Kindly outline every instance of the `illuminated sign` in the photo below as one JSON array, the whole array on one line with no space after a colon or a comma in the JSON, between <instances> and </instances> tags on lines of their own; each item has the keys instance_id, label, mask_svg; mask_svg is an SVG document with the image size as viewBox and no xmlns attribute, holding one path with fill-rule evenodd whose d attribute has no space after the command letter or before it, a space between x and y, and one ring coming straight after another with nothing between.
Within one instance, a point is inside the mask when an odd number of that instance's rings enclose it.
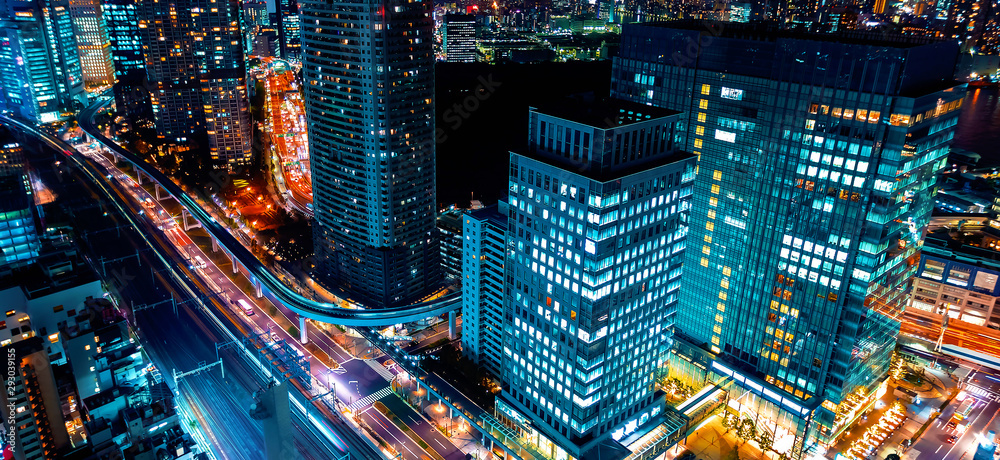
<instances>
[{"instance_id":1,"label":"illuminated sign","mask_svg":"<svg viewBox=\"0 0 1000 460\"><path fill-rule=\"evenodd\" d=\"M735 143L736 135L735 133L716 129L715 132L715 139L720 140L731 143Z\"/></svg>"},{"instance_id":2,"label":"illuminated sign","mask_svg":"<svg viewBox=\"0 0 1000 460\"><path fill-rule=\"evenodd\" d=\"M628 421L622 426L613 432L611 436L615 441L619 441L624 437L634 432L652 418L659 414L661 409L658 407L654 407L649 411L643 413Z\"/></svg>"},{"instance_id":3,"label":"illuminated sign","mask_svg":"<svg viewBox=\"0 0 1000 460\"><path fill-rule=\"evenodd\" d=\"M726 87L722 87L721 93L721 97L728 99L735 100L743 100L743 90L739 89L735 89Z\"/></svg>"}]
</instances>

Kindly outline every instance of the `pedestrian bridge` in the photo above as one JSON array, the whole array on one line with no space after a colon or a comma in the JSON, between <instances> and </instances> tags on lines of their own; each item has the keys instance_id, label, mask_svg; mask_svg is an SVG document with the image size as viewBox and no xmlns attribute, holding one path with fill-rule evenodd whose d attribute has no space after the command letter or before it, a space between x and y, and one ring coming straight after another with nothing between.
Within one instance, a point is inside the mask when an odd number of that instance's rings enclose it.
<instances>
[{"instance_id":1,"label":"pedestrian bridge","mask_svg":"<svg viewBox=\"0 0 1000 460\"><path fill-rule=\"evenodd\" d=\"M149 178L160 188L181 204L187 214L197 220L212 237L217 245L230 256L235 267L241 268L257 289L260 296L266 293L302 317L328 323L352 327L381 327L415 321L456 311L461 307L462 295L460 289L436 299L401 307L378 309L354 309L341 307L334 304L314 301L303 296L282 282L227 230L193 199L171 180L154 167L105 136L96 126L94 120L97 114L113 100L106 95L98 97L98 101L78 114L79 127L93 139L106 147L119 159L127 161L135 167L137 173ZM63 154L72 155L65 148Z\"/></svg>"},{"instance_id":2,"label":"pedestrian bridge","mask_svg":"<svg viewBox=\"0 0 1000 460\"><path fill-rule=\"evenodd\" d=\"M940 349L942 353L952 356L960 358L964 360L1000 371L1000 358L973 350L949 344L943 344Z\"/></svg>"}]
</instances>

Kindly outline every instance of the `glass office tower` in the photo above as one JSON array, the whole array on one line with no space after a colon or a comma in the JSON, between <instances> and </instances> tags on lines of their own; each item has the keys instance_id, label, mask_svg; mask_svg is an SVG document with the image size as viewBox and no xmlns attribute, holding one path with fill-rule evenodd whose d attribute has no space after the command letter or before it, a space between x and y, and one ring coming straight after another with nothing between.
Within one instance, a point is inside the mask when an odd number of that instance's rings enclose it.
<instances>
[{"instance_id":1,"label":"glass office tower","mask_svg":"<svg viewBox=\"0 0 1000 460\"><path fill-rule=\"evenodd\" d=\"M104 0L103 7L105 21L110 42L111 55L115 73L115 81L113 90L117 109L125 114L134 123L141 119L152 120L149 92L146 88L146 70L145 57L139 31L139 20L137 14L137 6L133 0Z\"/></svg>"},{"instance_id":2,"label":"glass office tower","mask_svg":"<svg viewBox=\"0 0 1000 460\"><path fill-rule=\"evenodd\" d=\"M0 21L0 72L5 77L0 79L0 110L9 111L36 123L46 123L60 120L64 113L83 107L87 101L78 53L67 0L11 0L0 4Z\"/></svg>"},{"instance_id":3,"label":"glass office tower","mask_svg":"<svg viewBox=\"0 0 1000 460\"><path fill-rule=\"evenodd\" d=\"M440 285L442 277L437 243L435 186L433 21L431 1L370 3L351 0L312 0L301 2L303 29L303 75L314 193L314 240L319 278L344 290L350 298L372 308L399 305L422 298Z\"/></svg>"},{"instance_id":4,"label":"glass office tower","mask_svg":"<svg viewBox=\"0 0 1000 460\"><path fill-rule=\"evenodd\" d=\"M684 111L688 149L700 157L691 220L691 234L676 330L678 353L702 361L713 370L704 379L730 388L729 413L755 417L758 425L775 436L775 450L798 459L806 448L830 443L875 400L885 380L909 286L919 261L919 250L930 215L937 177L945 162L965 89L951 80L957 45L882 34L814 35L734 23L677 22L627 26L613 72L613 94L634 101Z\"/></svg>"},{"instance_id":5,"label":"glass office tower","mask_svg":"<svg viewBox=\"0 0 1000 460\"><path fill-rule=\"evenodd\" d=\"M627 102L567 102L529 113L529 148L510 156L508 231L506 245L503 343L502 392L497 401L497 414L521 439L547 459L621 458L622 452L604 453L619 440L659 414L664 400L654 397L654 375L676 310L694 169L694 156L677 150L684 135L677 129L680 113Z\"/></svg>"},{"instance_id":6,"label":"glass office tower","mask_svg":"<svg viewBox=\"0 0 1000 460\"><path fill-rule=\"evenodd\" d=\"M446 14L444 18L442 34L446 62L477 62L476 36L476 21L474 15L451 14Z\"/></svg>"},{"instance_id":7,"label":"glass office tower","mask_svg":"<svg viewBox=\"0 0 1000 460\"><path fill-rule=\"evenodd\" d=\"M289 60L299 60L301 56L302 43L301 42L301 26L302 22L298 0L275 0L276 10L277 26L280 42L281 58Z\"/></svg>"},{"instance_id":8,"label":"glass office tower","mask_svg":"<svg viewBox=\"0 0 1000 460\"><path fill-rule=\"evenodd\" d=\"M75 30L78 49L84 82L89 86L104 86L112 84L114 80L114 70L111 57L108 33L103 15L103 10L99 0L69 0L70 12Z\"/></svg>"}]
</instances>

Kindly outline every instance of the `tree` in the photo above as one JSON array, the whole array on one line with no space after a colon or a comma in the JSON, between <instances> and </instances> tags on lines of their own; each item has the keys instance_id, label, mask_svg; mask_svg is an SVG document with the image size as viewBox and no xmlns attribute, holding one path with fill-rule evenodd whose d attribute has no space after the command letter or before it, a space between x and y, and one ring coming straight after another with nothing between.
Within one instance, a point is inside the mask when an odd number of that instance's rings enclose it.
<instances>
[{"instance_id":1,"label":"tree","mask_svg":"<svg viewBox=\"0 0 1000 460\"><path fill-rule=\"evenodd\" d=\"M757 433L757 429L755 423L749 416L745 416L740 423L737 433L738 437L744 440L750 440L755 439Z\"/></svg>"},{"instance_id":2,"label":"tree","mask_svg":"<svg viewBox=\"0 0 1000 460\"><path fill-rule=\"evenodd\" d=\"M738 420L737 415L730 413L726 413L722 421L723 426L727 432L731 430L736 429L738 425Z\"/></svg>"},{"instance_id":3,"label":"tree","mask_svg":"<svg viewBox=\"0 0 1000 460\"><path fill-rule=\"evenodd\" d=\"M773 436L769 432L765 431L761 431L757 436L757 440L763 452L769 452L773 446Z\"/></svg>"}]
</instances>

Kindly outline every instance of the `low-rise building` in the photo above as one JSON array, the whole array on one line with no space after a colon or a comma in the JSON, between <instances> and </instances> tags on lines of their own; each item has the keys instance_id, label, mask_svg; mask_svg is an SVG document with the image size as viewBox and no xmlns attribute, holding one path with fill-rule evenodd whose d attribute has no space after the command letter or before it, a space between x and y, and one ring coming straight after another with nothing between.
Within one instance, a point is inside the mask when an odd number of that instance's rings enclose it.
<instances>
[{"instance_id":1,"label":"low-rise building","mask_svg":"<svg viewBox=\"0 0 1000 460\"><path fill-rule=\"evenodd\" d=\"M1000 329L1000 309L996 308L997 300L1000 295L1000 252L981 247L969 245L939 233L930 235L926 238L917 275L914 279L910 308L940 316L947 315L952 319L977 325Z\"/></svg>"}]
</instances>

